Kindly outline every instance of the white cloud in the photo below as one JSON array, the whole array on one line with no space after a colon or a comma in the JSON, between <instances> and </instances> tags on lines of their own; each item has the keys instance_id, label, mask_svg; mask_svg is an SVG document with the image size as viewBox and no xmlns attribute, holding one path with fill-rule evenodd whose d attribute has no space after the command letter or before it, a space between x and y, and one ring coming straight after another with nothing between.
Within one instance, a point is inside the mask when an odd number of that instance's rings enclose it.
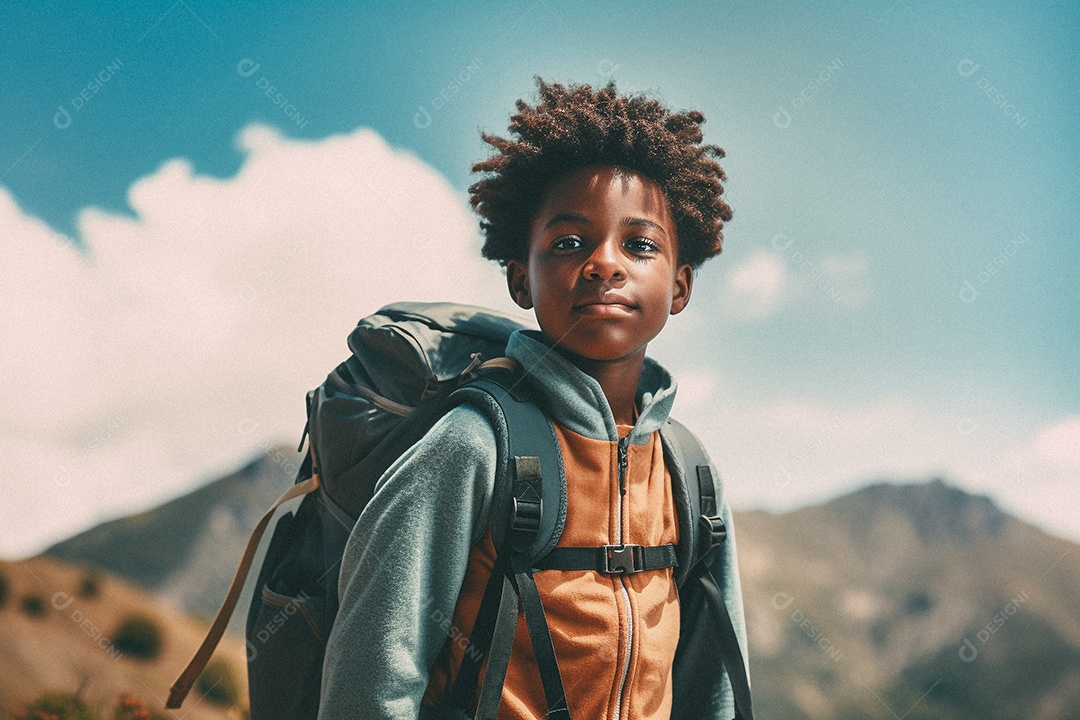
<instances>
[{"instance_id":1,"label":"white cloud","mask_svg":"<svg viewBox=\"0 0 1080 720\"><path fill-rule=\"evenodd\" d=\"M393 150L367 129L314 142L288 139L257 125L239 136L245 160L237 176L223 180L195 175L186 160L174 159L132 185L129 199L136 218L86 209L78 223L90 251L85 256L0 190L0 469L4 476L0 556L25 554L101 519L156 504L228 469L269 443L298 440L304 422L303 398L347 352L345 336L359 317L397 299L456 300L513 310L497 267L479 258L475 221L462 194L416 158ZM1080 416L1047 425L1014 451L1016 432L990 435L991 422L967 434L941 407L895 397L869 397L859 406L842 407L826 398L774 399L769 387L736 389L699 339L717 320L694 302L657 340L658 358L669 357L681 384L676 414L699 432L718 462L735 505L783 508L823 499L875 476L923 478L936 471L1003 500L1007 508L1078 538L1075 511L1080 475ZM811 284L813 271L841 290L864 287L869 263L859 255L817 256L812 273L794 245L776 253L759 248L723 276L724 316L761 320L800 298L816 298L821 309L834 306L829 291Z\"/></svg>"},{"instance_id":2,"label":"white cloud","mask_svg":"<svg viewBox=\"0 0 1080 720\"><path fill-rule=\"evenodd\" d=\"M5 258L0 267L0 453L4 477L4 521L0 526L0 556L26 553L97 520L161 501L247 457L262 443L297 440L304 423L303 396L346 356L345 336L361 316L395 300L454 300L511 309L498 268L479 257L476 223L463 196L417 158L391 148L370 129L313 141L291 140L266 127L252 126L241 132L239 145L247 157L236 176L225 180L194 175L189 162L174 159L132 186L128 197L136 218L91 209L81 212L77 223L89 251L84 257L39 220L23 212L4 188L0 188L0 240Z\"/></svg>"},{"instance_id":3,"label":"white cloud","mask_svg":"<svg viewBox=\"0 0 1080 720\"><path fill-rule=\"evenodd\" d=\"M1060 474L1071 475L1073 479L1080 480L1080 416L1070 416L1041 429L1035 436L1030 446L1031 453L1048 468Z\"/></svg>"},{"instance_id":4,"label":"white cloud","mask_svg":"<svg viewBox=\"0 0 1080 720\"><path fill-rule=\"evenodd\" d=\"M782 259L774 253L758 249L728 272L725 278L722 300L722 309L726 316L745 322L759 320L776 312L782 305L791 283L790 274Z\"/></svg>"},{"instance_id":5,"label":"white cloud","mask_svg":"<svg viewBox=\"0 0 1080 720\"><path fill-rule=\"evenodd\" d=\"M710 410L716 402L715 396L719 385L717 374L713 372L701 370L686 370L677 373L677 385L676 404L673 412L679 416L685 416L691 414L698 414Z\"/></svg>"},{"instance_id":6,"label":"white cloud","mask_svg":"<svg viewBox=\"0 0 1080 720\"><path fill-rule=\"evenodd\" d=\"M1049 530L1075 538L1078 534L1077 508L1080 503L1080 416L1072 414L1038 429L1029 440L1004 453L1003 464L1007 481L999 484L1003 498L1023 516L1036 519Z\"/></svg>"}]
</instances>

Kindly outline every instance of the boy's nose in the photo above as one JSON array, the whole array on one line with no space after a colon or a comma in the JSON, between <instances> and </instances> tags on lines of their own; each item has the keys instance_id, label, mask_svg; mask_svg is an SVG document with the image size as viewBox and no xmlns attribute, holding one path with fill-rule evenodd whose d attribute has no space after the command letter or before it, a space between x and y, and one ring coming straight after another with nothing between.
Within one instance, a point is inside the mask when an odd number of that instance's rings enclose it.
<instances>
[{"instance_id":1,"label":"boy's nose","mask_svg":"<svg viewBox=\"0 0 1080 720\"><path fill-rule=\"evenodd\" d=\"M601 242L593 251L583 267L583 276L588 280L621 280L626 278L626 271L616 243L608 242Z\"/></svg>"}]
</instances>

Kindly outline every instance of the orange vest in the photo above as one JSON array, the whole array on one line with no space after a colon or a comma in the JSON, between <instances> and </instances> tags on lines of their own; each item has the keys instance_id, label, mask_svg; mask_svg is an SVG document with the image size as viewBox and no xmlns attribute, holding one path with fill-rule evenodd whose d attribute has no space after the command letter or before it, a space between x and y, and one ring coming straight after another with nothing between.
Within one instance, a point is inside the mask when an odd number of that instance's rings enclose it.
<instances>
[{"instance_id":1,"label":"orange vest","mask_svg":"<svg viewBox=\"0 0 1080 720\"><path fill-rule=\"evenodd\" d=\"M679 638L680 619L678 595L672 567L626 575L607 575L595 570L537 570L534 576L543 603L571 715L582 719L652 720L669 718L672 699L672 664ZM591 439L572 432L556 423L555 428L563 456L567 486L567 514L558 547L597 547L608 544L660 545L679 541L670 477L665 465L658 431L652 433L646 445L628 444L623 496L619 494L617 442ZM498 717L519 719L545 718L547 705L523 615L519 617ZM471 552L465 577L452 622L466 638L470 633L496 557L490 529ZM455 678L464 652L463 643L449 642L432 669L424 703L437 703ZM629 433L630 426L619 426L620 437Z\"/></svg>"}]
</instances>

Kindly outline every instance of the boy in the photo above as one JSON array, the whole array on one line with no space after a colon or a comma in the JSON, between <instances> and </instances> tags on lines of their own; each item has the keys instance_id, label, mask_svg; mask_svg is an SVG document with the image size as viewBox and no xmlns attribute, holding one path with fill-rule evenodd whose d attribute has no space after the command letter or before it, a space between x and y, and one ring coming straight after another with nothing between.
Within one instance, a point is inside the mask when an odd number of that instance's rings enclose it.
<instances>
[{"instance_id":1,"label":"boy","mask_svg":"<svg viewBox=\"0 0 1080 720\"><path fill-rule=\"evenodd\" d=\"M673 114L654 101L617 96L613 83L595 93L588 85L567 87L538 80L541 101L533 108L521 101L509 127L517 140L483 136L499 153L472 168L490 174L469 188L485 235L483 254L505 266L508 288L518 306L534 310L541 332L520 331L511 336L506 355L521 364L529 392L552 420L561 449L567 487L566 518L557 547L679 546L682 523L698 519L679 512L659 435L674 399L675 383L667 372L645 355L647 345L690 300L694 268L721 251L723 222L732 218L722 194L721 148L701 144L700 112ZM452 410L386 472L352 532L340 569L341 608L327 646L320 719L423 717L442 701L470 647L467 641L496 557L489 524L496 473L496 436L484 414L465 404ZM564 686L566 707L575 719L731 718L731 690L714 647L709 606L698 596L681 608L675 568L670 566L620 575L594 570L537 569L534 574ZM499 706L499 718L542 718L549 711L536 657L524 621L519 617ZM717 497L730 535L710 559L742 646L746 648L730 511Z\"/></svg>"}]
</instances>

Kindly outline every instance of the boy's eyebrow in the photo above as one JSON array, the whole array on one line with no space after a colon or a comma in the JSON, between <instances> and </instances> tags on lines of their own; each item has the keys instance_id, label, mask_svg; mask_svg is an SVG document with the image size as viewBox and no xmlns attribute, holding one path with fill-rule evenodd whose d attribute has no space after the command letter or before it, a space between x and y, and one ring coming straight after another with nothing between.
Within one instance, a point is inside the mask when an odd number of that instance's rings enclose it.
<instances>
[{"instance_id":1,"label":"boy's eyebrow","mask_svg":"<svg viewBox=\"0 0 1080 720\"><path fill-rule=\"evenodd\" d=\"M647 219L635 217L626 217L619 223L625 226L643 226L652 228L658 230L666 235L666 230L659 224L653 221Z\"/></svg>"},{"instance_id":2,"label":"boy's eyebrow","mask_svg":"<svg viewBox=\"0 0 1080 720\"><path fill-rule=\"evenodd\" d=\"M550 218L544 227L545 230L561 222L576 222L589 223L591 222L587 216L579 213L560 212Z\"/></svg>"}]
</instances>

